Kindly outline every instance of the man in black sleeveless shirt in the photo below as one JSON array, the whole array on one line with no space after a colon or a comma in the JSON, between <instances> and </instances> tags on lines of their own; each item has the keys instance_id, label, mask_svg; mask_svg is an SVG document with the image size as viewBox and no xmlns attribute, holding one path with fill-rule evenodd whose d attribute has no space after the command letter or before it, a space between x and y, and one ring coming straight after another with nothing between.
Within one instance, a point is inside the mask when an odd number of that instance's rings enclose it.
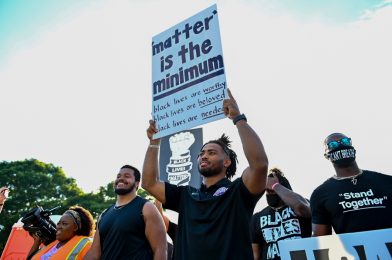
<instances>
[{"instance_id":1,"label":"man in black sleeveless shirt","mask_svg":"<svg viewBox=\"0 0 392 260\"><path fill-rule=\"evenodd\" d=\"M370 171L360 169L356 162L356 151L352 145L351 139L345 135L340 133L333 133L326 138L324 142L325 148L325 157L332 162L336 173L337 174L330 178L317 188L311 195L311 203L313 230L313 236L331 235L333 227L335 234L375 230L379 229L392 228L392 176Z\"/></svg>"},{"instance_id":2,"label":"man in black sleeveless shirt","mask_svg":"<svg viewBox=\"0 0 392 260\"><path fill-rule=\"evenodd\" d=\"M137 190L140 182L140 173L135 167L128 165L124 165L120 170L115 181L114 186L117 197L116 204L110 207L102 213L98 221L97 228L91 249L87 254L84 259L105 259L109 260L114 259L133 259L137 260L162 259L166 259L167 250L165 230L163 220L155 206L147 200L136 195Z\"/></svg>"},{"instance_id":3,"label":"man in black sleeveless shirt","mask_svg":"<svg viewBox=\"0 0 392 260\"><path fill-rule=\"evenodd\" d=\"M142 185L146 190L164 204L166 208L179 212L179 216L175 252L175 259L199 260L203 259L226 260L231 259L240 260L253 259L249 227L251 217L255 206L265 189L268 161L261 141L256 133L248 124L245 116L240 112L237 104L228 89L229 99L224 100L223 107L225 115L232 120L237 129L241 139L244 152L249 164L240 177L233 181L229 181L235 173L237 160L235 152L230 149L230 142L225 134L219 139L210 141L203 146L198 157L198 169L203 178L203 183L199 190L189 186L177 186L159 181L158 158L159 139L153 139L153 134L157 133L155 122L151 121L147 133L150 140L150 144L147 150L143 168Z\"/></svg>"}]
</instances>

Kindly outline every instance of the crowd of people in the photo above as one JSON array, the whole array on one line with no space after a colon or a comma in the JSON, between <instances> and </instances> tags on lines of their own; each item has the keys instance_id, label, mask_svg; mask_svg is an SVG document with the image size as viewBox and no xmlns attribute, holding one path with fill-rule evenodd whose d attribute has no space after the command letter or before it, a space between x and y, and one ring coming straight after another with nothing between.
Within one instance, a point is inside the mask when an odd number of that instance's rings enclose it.
<instances>
[{"instance_id":1,"label":"crowd of people","mask_svg":"<svg viewBox=\"0 0 392 260\"><path fill-rule=\"evenodd\" d=\"M239 177L232 181L237 169L237 155L231 148L231 141L224 135L203 145L198 156L198 168L203 180L200 189L189 186L178 186L159 180L159 157L160 139L152 138L157 131L155 122L150 120L147 132L149 141L141 173L135 166L125 165L120 169L115 179L114 188L117 198L116 203L104 211L98 219L93 240L91 234L94 230L91 214L86 210L80 207L71 208L65 212L57 225L56 240L43 248L39 248L40 241L37 237L29 254L30 259L69 259L64 257L73 255L75 259L215 259L280 259L278 241L290 239L336 234L392 228L392 176L360 169L356 161L356 152L349 137L340 133L334 133L325 138L325 158L331 161L335 171L335 175L316 188L312 194L310 200L293 191L289 181L281 169L275 168L269 169L267 156L260 138L247 121L246 116L240 112L237 102L228 89L229 98L223 102L224 112L237 129L248 165ZM171 223L163 213L160 202L167 209L173 210L179 213L178 224ZM156 205L136 194L140 185L157 199ZM268 206L255 214L254 209L257 202L265 194ZM0 190L0 205L4 204L3 190ZM168 233L173 243L168 243L166 237Z\"/></svg>"}]
</instances>

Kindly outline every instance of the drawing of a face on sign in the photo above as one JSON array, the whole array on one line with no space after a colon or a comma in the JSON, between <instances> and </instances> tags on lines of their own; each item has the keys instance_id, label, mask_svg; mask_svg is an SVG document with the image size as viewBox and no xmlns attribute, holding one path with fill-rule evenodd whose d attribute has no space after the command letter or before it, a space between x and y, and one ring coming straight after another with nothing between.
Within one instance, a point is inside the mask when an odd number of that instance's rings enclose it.
<instances>
[{"instance_id":1,"label":"drawing of a face on sign","mask_svg":"<svg viewBox=\"0 0 392 260\"><path fill-rule=\"evenodd\" d=\"M169 183L177 185L188 185L191 179L191 175L192 165L190 149L191 145L195 142L195 138L193 134L189 132L181 132L183 133L176 134L170 137L169 140L170 149L172 154L170 158L170 162L166 167L167 179Z\"/></svg>"}]
</instances>

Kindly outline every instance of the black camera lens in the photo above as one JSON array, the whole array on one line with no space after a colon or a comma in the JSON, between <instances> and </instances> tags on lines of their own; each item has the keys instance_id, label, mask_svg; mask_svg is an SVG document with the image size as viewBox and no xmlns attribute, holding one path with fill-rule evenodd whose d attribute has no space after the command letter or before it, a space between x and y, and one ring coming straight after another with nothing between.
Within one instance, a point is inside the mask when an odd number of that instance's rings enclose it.
<instances>
[{"instance_id":1,"label":"black camera lens","mask_svg":"<svg viewBox=\"0 0 392 260\"><path fill-rule=\"evenodd\" d=\"M56 239L56 226L49 216L50 216L51 211L44 211L41 207L37 207L25 214L21 220L23 224L24 222L23 228L30 233L38 236L43 242L46 245L52 242Z\"/></svg>"}]
</instances>

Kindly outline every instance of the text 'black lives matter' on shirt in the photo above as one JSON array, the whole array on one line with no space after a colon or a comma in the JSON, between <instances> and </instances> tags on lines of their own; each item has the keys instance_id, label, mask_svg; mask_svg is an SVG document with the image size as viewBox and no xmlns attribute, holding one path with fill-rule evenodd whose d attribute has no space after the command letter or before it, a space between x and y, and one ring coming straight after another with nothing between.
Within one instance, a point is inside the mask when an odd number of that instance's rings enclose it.
<instances>
[{"instance_id":1,"label":"text 'black lives matter' on shirt","mask_svg":"<svg viewBox=\"0 0 392 260\"><path fill-rule=\"evenodd\" d=\"M276 260L280 259L280 254L278 246L278 241L310 237L312 232L311 222L311 218L298 217L292 208L286 206L276 210L268 206L261 211L255 214L252 218L250 229L252 237L252 243L260 245L260 259L271 259Z\"/></svg>"}]
</instances>

